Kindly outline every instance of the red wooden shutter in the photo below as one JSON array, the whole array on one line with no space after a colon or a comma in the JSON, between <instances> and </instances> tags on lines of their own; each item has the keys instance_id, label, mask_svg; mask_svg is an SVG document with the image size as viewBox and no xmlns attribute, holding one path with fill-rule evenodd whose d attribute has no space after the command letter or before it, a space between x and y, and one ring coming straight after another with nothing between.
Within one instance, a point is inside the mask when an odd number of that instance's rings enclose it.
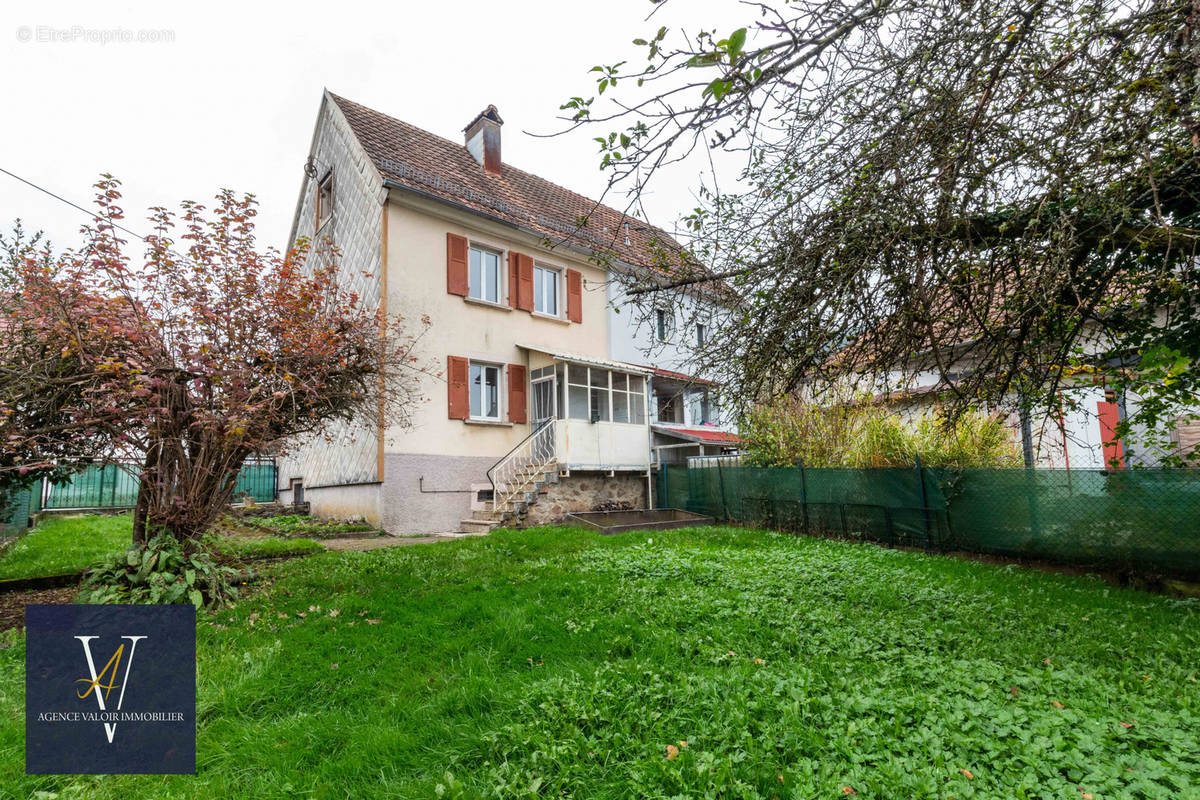
<instances>
[{"instance_id":1,"label":"red wooden shutter","mask_svg":"<svg viewBox=\"0 0 1200 800\"><path fill-rule=\"evenodd\" d=\"M469 364L468 359L449 355L447 374L448 396L448 416L452 419L468 419L470 412L469 387Z\"/></svg>"},{"instance_id":2,"label":"red wooden shutter","mask_svg":"<svg viewBox=\"0 0 1200 800\"><path fill-rule=\"evenodd\" d=\"M582 322L582 287L581 283L582 277L580 271L568 269L566 274L567 294L567 314L569 321L577 323Z\"/></svg>"},{"instance_id":3,"label":"red wooden shutter","mask_svg":"<svg viewBox=\"0 0 1200 800\"><path fill-rule=\"evenodd\" d=\"M526 369L523 365L509 364L507 369L509 394L508 411L509 420L514 423L526 423L528 419L527 412L527 392Z\"/></svg>"},{"instance_id":4,"label":"red wooden shutter","mask_svg":"<svg viewBox=\"0 0 1200 800\"><path fill-rule=\"evenodd\" d=\"M447 232L447 289L448 293L466 297L469 293L469 279L468 270L469 250L467 238Z\"/></svg>"},{"instance_id":5,"label":"red wooden shutter","mask_svg":"<svg viewBox=\"0 0 1200 800\"><path fill-rule=\"evenodd\" d=\"M518 299L519 297L518 264L519 254L509 250L508 257L508 304L514 309L519 307Z\"/></svg>"},{"instance_id":6,"label":"red wooden shutter","mask_svg":"<svg viewBox=\"0 0 1200 800\"><path fill-rule=\"evenodd\" d=\"M516 307L522 310L532 312L534 308L533 285L533 260L531 255L517 254L516 259L518 278L518 299Z\"/></svg>"},{"instance_id":7,"label":"red wooden shutter","mask_svg":"<svg viewBox=\"0 0 1200 800\"><path fill-rule=\"evenodd\" d=\"M1119 422L1119 413L1117 404L1112 402L1100 401L1097 406L1103 453L1104 469L1124 469L1123 446L1116 434L1116 429Z\"/></svg>"}]
</instances>

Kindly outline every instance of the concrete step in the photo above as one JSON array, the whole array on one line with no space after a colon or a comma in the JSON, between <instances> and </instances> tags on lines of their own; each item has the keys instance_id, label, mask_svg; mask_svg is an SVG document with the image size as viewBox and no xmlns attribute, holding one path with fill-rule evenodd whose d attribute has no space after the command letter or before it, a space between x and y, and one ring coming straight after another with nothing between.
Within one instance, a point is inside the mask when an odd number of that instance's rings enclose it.
<instances>
[{"instance_id":1,"label":"concrete step","mask_svg":"<svg viewBox=\"0 0 1200 800\"><path fill-rule=\"evenodd\" d=\"M496 520L464 519L460 521L460 532L471 534L485 534L502 524Z\"/></svg>"}]
</instances>

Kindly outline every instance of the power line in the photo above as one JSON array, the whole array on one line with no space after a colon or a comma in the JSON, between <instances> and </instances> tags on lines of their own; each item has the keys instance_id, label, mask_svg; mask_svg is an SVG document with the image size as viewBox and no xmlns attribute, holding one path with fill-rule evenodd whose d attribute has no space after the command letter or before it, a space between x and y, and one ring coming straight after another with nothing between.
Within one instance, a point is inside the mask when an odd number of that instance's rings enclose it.
<instances>
[{"instance_id":1,"label":"power line","mask_svg":"<svg viewBox=\"0 0 1200 800\"><path fill-rule=\"evenodd\" d=\"M95 213L67 199L0 166L1 172L69 206L86 214L93 219L97 218ZM112 227L127 233L143 241L147 241L144 236L123 226L110 221Z\"/></svg>"}]
</instances>

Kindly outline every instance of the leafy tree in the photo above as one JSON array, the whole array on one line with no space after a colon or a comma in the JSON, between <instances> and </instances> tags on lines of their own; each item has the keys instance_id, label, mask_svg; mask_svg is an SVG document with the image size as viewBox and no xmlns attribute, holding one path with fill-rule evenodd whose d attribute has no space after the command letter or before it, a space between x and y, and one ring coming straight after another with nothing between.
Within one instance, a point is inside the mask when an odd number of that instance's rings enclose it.
<instances>
[{"instance_id":1,"label":"leafy tree","mask_svg":"<svg viewBox=\"0 0 1200 800\"><path fill-rule=\"evenodd\" d=\"M612 187L629 189L633 204L664 166L701 147L745 153L744 174L732 191L705 186L699 206L685 219L690 257L663 245L654 257L660 270L628 277L630 294L661 305L663 293L732 291L737 299L723 335L712 337L698 365L734 375L732 389L744 399L833 386L886 392L931 371L945 384L948 408L957 412L981 401L1052 409L1063 386L1092 380L1145 395L1139 422L1160 423L1200 398L1200 206L1200 4L1195 0L974 0L965 3L918 0L748 2L748 25L730 32L702 30L690 36L663 27L642 40L647 62L596 67L598 96L572 98L563 106L573 124L609 129L598 141Z\"/></svg>"},{"instance_id":2,"label":"leafy tree","mask_svg":"<svg viewBox=\"0 0 1200 800\"><path fill-rule=\"evenodd\" d=\"M424 368L412 351L428 319L411 332L399 318L387 318L339 285L340 268L334 248L313 249L304 241L286 255L256 248L253 197L220 191L212 208L185 201L178 215L160 207L153 210L144 259L135 266L119 233L119 182L106 175L97 185L97 214L80 249L59 254L29 249L11 262L14 278L0 337L0 435L6 443L0 473L75 467L97 457L141 464L134 539L141 543L162 530L187 544L199 537L230 500L239 468L246 456L327 431L331 424L372 427L385 413L389 422L404 424L418 395L416 378Z\"/></svg>"}]
</instances>

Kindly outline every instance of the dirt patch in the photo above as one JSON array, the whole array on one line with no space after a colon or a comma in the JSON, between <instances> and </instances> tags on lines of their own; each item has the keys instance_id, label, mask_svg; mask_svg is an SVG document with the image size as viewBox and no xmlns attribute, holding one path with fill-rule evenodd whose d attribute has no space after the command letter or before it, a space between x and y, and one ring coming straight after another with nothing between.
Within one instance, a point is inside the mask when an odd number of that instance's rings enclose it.
<instances>
[{"instance_id":1,"label":"dirt patch","mask_svg":"<svg viewBox=\"0 0 1200 800\"><path fill-rule=\"evenodd\" d=\"M0 593L0 631L24 627L25 604L70 604L78 592L78 586L69 587L37 590L15 591Z\"/></svg>"}]
</instances>

